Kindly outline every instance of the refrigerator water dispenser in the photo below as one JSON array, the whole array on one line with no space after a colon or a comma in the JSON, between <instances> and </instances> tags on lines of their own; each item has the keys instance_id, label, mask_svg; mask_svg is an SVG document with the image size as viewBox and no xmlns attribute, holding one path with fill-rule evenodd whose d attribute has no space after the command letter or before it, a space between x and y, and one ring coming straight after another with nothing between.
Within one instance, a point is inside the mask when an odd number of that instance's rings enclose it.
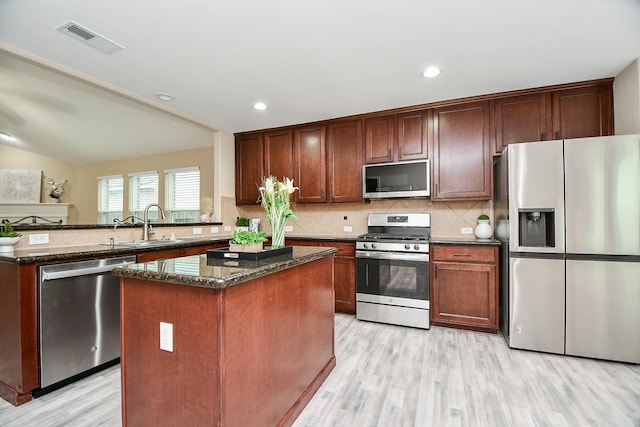
<instances>
[{"instance_id":1,"label":"refrigerator water dispenser","mask_svg":"<svg viewBox=\"0 0 640 427\"><path fill-rule=\"evenodd\" d=\"M553 209L518 209L519 219L519 245L525 247L555 247L555 217Z\"/></svg>"}]
</instances>

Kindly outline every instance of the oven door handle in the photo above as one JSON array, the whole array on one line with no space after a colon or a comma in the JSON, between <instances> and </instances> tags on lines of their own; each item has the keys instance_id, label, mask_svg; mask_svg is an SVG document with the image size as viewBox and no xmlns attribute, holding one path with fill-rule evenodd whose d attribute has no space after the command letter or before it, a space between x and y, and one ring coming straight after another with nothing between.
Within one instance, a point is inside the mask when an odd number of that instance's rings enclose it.
<instances>
[{"instance_id":1,"label":"oven door handle","mask_svg":"<svg viewBox=\"0 0 640 427\"><path fill-rule=\"evenodd\" d=\"M404 261L425 262L429 262L429 254L419 253L403 253L393 252L371 251L356 251L356 258L378 259L385 260L399 260Z\"/></svg>"}]
</instances>

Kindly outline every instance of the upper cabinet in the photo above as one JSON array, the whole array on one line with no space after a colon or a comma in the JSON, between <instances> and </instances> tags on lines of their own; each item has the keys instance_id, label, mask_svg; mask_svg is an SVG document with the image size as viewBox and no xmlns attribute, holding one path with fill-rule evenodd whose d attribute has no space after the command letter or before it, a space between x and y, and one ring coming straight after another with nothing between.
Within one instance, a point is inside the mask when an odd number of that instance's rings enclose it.
<instances>
[{"instance_id":1,"label":"upper cabinet","mask_svg":"<svg viewBox=\"0 0 640 427\"><path fill-rule=\"evenodd\" d=\"M499 154L509 144L514 143L538 141L548 139L549 134L547 114L550 107L548 94L531 94L497 99L492 101L493 105L494 120L495 154Z\"/></svg>"},{"instance_id":2,"label":"upper cabinet","mask_svg":"<svg viewBox=\"0 0 640 427\"><path fill-rule=\"evenodd\" d=\"M365 160L365 164L399 161L405 161L428 158L428 148L429 110L421 110L419 111L366 118L365 123Z\"/></svg>"},{"instance_id":3,"label":"upper cabinet","mask_svg":"<svg viewBox=\"0 0 640 427\"><path fill-rule=\"evenodd\" d=\"M492 159L490 151L489 128L489 101L485 101L437 108L433 112L433 178L431 200L474 199L490 199L492 192Z\"/></svg>"},{"instance_id":4,"label":"upper cabinet","mask_svg":"<svg viewBox=\"0 0 640 427\"><path fill-rule=\"evenodd\" d=\"M293 175L294 183L299 189L295 194L295 201L299 203L321 203L326 202L326 169L325 146L325 125L319 126L307 126L294 129L294 144L293 148L294 162L294 173Z\"/></svg>"},{"instance_id":5,"label":"upper cabinet","mask_svg":"<svg viewBox=\"0 0 640 427\"><path fill-rule=\"evenodd\" d=\"M613 135L612 84L607 82L572 88L498 98L492 100L494 118L493 123L492 138L494 138L494 154L500 154L507 144L547 140Z\"/></svg>"},{"instance_id":6,"label":"upper cabinet","mask_svg":"<svg viewBox=\"0 0 640 427\"><path fill-rule=\"evenodd\" d=\"M264 168L265 176L274 176L280 180L284 177L292 177L294 169L293 162L293 143L292 132L289 128L284 130L266 132L264 135Z\"/></svg>"},{"instance_id":7,"label":"upper cabinet","mask_svg":"<svg viewBox=\"0 0 640 427\"><path fill-rule=\"evenodd\" d=\"M553 130L554 134L551 139L562 139L613 135L613 112L612 89L611 85L597 85L588 87L556 91L552 92L553 114Z\"/></svg>"},{"instance_id":8,"label":"upper cabinet","mask_svg":"<svg viewBox=\"0 0 640 427\"><path fill-rule=\"evenodd\" d=\"M236 204L257 204L259 185L263 176L292 177L299 190L294 195L294 203L362 202L362 164L431 159L432 200L486 200L492 198L492 156L499 155L508 144L546 140L612 135L613 131L612 79L596 80L452 100L388 111L259 131L244 132L236 134Z\"/></svg>"},{"instance_id":9,"label":"upper cabinet","mask_svg":"<svg viewBox=\"0 0 640 427\"><path fill-rule=\"evenodd\" d=\"M236 165L235 175L236 179L235 188L236 204L240 205L257 203L259 193L258 186L264 176L263 161L263 138L261 133L239 135L235 141L235 161Z\"/></svg>"},{"instance_id":10,"label":"upper cabinet","mask_svg":"<svg viewBox=\"0 0 640 427\"><path fill-rule=\"evenodd\" d=\"M362 176L361 172L362 166L363 139L362 134L362 121L358 119L331 123L327 126L328 131L327 142L327 183L329 190L329 202L357 202L362 201Z\"/></svg>"}]
</instances>

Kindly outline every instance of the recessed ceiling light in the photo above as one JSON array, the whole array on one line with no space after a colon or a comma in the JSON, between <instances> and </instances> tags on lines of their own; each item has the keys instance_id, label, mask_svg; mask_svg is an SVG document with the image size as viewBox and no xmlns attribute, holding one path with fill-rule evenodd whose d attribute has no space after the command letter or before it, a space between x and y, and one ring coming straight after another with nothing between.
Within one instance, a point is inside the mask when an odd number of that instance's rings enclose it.
<instances>
[{"instance_id":1,"label":"recessed ceiling light","mask_svg":"<svg viewBox=\"0 0 640 427\"><path fill-rule=\"evenodd\" d=\"M267 105L265 103L261 102L258 102L253 105L253 107L254 109L259 110L265 110L267 109Z\"/></svg>"},{"instance_id":2,"label":"recessed ceiling light","mask_svg":"<svg viewBox=\"0 0 640 427\"><path fill-rule=\"evenodd\" d=\"M0 139L11 142L15 142L17 139L13 136L5 132L1 131L0 132Z\"/></svg>"},{"instance_id":3,"label":"recessed ceiling light","mask_svg":"<svg viewBox=\"0 0 640 427\"><path fill-rule=\"evenodd\" d=\"M163 101L167 101L167 102L175 100L174 99L174 97L168 94L164 93L156 93L155 96L159 99Z\"/></svg>"},{"instance_id":4,"label":"recessed ceiling light","mask_svg":"<svg viewBox=\"0 0 640 427\"><path fill-rule=\"evenodd\" d=\"M429 66L423 73L423 77L427 78L431 78L435 77L439 75L441 71L438 67L434 66Z\"/></svg>"}]
</instances>

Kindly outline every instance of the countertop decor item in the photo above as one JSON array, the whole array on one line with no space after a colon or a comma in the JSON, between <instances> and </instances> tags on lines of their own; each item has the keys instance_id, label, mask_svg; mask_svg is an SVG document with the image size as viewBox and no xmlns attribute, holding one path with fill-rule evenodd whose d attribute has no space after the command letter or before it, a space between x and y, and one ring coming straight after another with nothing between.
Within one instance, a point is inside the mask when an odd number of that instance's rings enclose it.
<instances>
[{"instance_id":1,"label":"countertop decor item","mask_svg":"<svg viewBox=\"0 0 640 427\"><path fill-rule=\"evenodd\" d=\"M64 192L64 187L67 181L66 179L61 181L55 181L51 178L49 176L46 180L47 189L47 193L52 203L58 203L60 198Z\"/></svg>"},{"instance_id":2,"label":"countertop decor item","mask_svg":"<svg viewBox=\"0 0 640 427\"><path fill-rule=\"evenodd\" d=\"M229 251L234 252L259 252L263 250L263 243L268 240L264 232L244 231L236 231L229 243Z\"/></svg>"},{"instance_id":3,"label":"countertop decor item","mask_svg":"<svg viewBox=\"0 0 640 427\"><path fill-rule=\"evenodd\" d=\"M284 176L282 183L272 176L263 179L262 185L259 189L260 193L260 202L267 215L267 219L271 225L272 231L272 249L284 247L285 237L285 227L287 219L297 219L290 206L290 196L294 193L297 188L293 184L293 179Z\"/></svg>"},{"instance_id":4,"label":"countertop decor item","mask_svg":"<svg viewBox=\"0 0 640 427\"><path fill-rule=\"evenodd\" d=\"M21 238L21 234L14 231L11 223L5 220L2 224L3 226L0 232L0 252L13 252L14 246L20 242Z\"/></svg>"},{"instance_id":5,"label":"countertop decor item","mask_svg":"<svg viewBox=\"0 0 640 427\"><path fill-rule=\"evenodd\" d=\"M489 239L493 236L493 231L489 223L489 216L483 214L478 217L478 224L475 229L475 234L478 239Z\"/></svg>"}]
</instances>

